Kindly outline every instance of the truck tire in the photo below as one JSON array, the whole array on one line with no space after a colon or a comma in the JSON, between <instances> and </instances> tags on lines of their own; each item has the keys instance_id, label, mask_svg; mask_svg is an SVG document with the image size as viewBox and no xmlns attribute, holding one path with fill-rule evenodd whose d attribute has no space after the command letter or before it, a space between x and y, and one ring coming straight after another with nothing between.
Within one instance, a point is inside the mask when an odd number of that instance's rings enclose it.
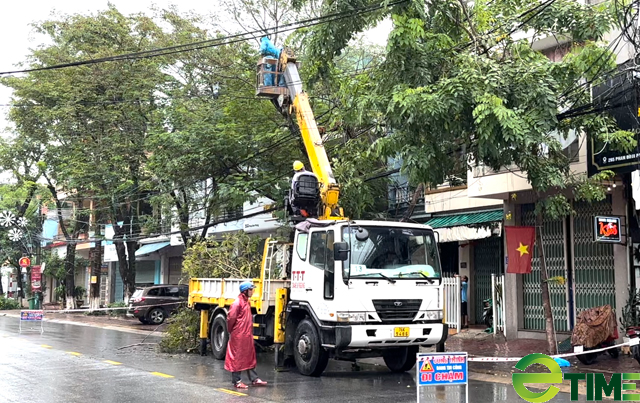
<instances>
[{"instance_id":1,"label":"truck tire","mask_svg":"<svg viewBox=\"0 0 640 403\"><path fill-rule=\"evenodd\" d=\"M436 344L436 352L442 353L440 352L445 352L445 343L443 342Z\"/></svg>"},{"instance_id":2,"label":"truck tire","mask_svg":"<svg viewBox=\"0 0 640 403\"><path fill-rule=\"evenodd\" d=\"M390 371L398 373L407 371L414 367L416 360L416 355L419 350L419 346L409 346L407 347L395 348L387 350L383 353L383 358Z\"/></svg>"},{"instance_id":3,"label":"truck tire","mask_svg":"<svg viewBox=\"0 0 640 403\"><path fill-rule=\"evenodd\" d=\"M296 366L301 374L307 376L320 376L327 367L329 356L328 352L321 346L321 341L317 330L313 322L306 318L299 323L296 329L293 348Z\"/></svg>"},{"instance_id":4,"label":"truck tire","mask_svg":"<svg viewBox=\"0 0 640 403\"><path fill-rule=\"evenodd\" d=\"M210 333L210 338L213 355L217 360L224 360L226 356L227 346L229 338L229 334L227 330L227 324L225 314L219 313L214 319L211 326Z\"/></svg>"}]
</instances>

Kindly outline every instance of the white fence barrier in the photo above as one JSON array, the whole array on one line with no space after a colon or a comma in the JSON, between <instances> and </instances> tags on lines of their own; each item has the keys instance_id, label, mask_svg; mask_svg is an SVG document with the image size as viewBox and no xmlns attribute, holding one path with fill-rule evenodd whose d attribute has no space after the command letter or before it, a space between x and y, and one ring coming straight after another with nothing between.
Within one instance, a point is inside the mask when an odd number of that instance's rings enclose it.
<instances>
[{"instance_id":1,"label":"white fence barrier","mask_svg":"<svg viewBox=\"0 0 640 403\"><path fill-rule=\"evenodd\" d=\"M444 306L445 324L447 324L449 328L454 328L460 333L462 320L461 315L461 281L460 277L443 277L443 292Z\"/></svg>"},{"instance_id":2,"label":"white fence barrier","mask_svg":"<svg viewBox=\"0 0 640 403\"><path fill-rule=\"evenodd\" d=\"M506 338L506 331L504 323L505 319L505 310L506 304L504 298L504 275L500 275L492 274L492 292L493 326L494 335L501 331Z\"/></svg>"}]
</instances>

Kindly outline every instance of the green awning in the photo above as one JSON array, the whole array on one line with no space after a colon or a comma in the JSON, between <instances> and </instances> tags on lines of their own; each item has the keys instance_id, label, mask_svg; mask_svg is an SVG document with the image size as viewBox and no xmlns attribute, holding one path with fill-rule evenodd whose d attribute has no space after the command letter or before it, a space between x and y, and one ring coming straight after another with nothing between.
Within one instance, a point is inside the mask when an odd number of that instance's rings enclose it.
<instances>
[{"instance_id":1,"label":"green awning","mask_svg":"<svg viewBox=\"0 0 640 403\"><path fill-rule=\"evenodd\" d=\"M494 222L503 220L503 209L487 211L466 213L435 217L425 224L428 225L435 229L440 228L462 226L467 226Z\"/></svg>"}]
</instances>

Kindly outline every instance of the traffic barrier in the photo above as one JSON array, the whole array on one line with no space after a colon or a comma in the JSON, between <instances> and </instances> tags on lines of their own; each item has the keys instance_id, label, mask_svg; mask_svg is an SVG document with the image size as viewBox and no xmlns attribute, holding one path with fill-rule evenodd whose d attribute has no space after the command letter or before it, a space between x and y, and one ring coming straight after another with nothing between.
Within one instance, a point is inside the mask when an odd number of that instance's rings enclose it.
<instances>
[{"instance_id":1,"label":"traffic barrier","mask_svg":"<svg viewBox=\"0 0 640 403\"><path fill-rule=\"evenodd\" d=\"M640 344L640 338L634 338L629 341L614 345L601 348L584 351L569 353L559 354L549 356L552 358L563 358L575 356L590 353L596 353L608 350L614 348L618 348L622 346L631 346ZM469 357L467 361L474 362L515 362L519 361L524 357Z\"/></svg>"}]
</instances>

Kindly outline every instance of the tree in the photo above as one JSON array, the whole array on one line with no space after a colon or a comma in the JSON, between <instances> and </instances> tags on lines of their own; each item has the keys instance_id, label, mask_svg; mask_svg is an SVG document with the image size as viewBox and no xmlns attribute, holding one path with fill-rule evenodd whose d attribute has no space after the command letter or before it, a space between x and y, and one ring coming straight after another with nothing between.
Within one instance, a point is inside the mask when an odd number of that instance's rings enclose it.
<instances>
[{"instance_id":1,"label":"tree","mask_svg":"<svg viewBox=\"0 0 640 403\"><path fill-rule=\"evenodd\" d=\"M578 83L582 78L592 83L602 80L602 73L615 67L615 56L599 41L617 19L612 4L585 5L568 0L551 0L541 4L533 1L512 2L503 0L473 2L451 0L426 3L410 2L396 3L329 24L318 26L308 44L316 78L328 75L336 58L347 46L353 35L374 25L383 18L392 18L393 24L382 65L372 75L376 84L359 105L360 110L375 110L382 114L391 134L377 141L373 148L378 155L402 157L402 171L409 175L411 183L434 187L446 181L461 164L482 164L493 170L512 166L525 173L535 195L538 227L537 237L540 254L543 299L550 353L556 352L540 227L543 215L557 217L572 213L567 197L592 201L604 198L605 192L599 182L612 176L609 171L589 178L571 172L571 156L563 152L558 136L566 137L570 131L613 139L619 148L628 148L636 145L630 133L619 131L609 118L599 114L588 114L567 119L557 118L560 110L589 102L589 86ZM532 49L531 38L516 40L512 34L517 31L532 32L535 37L561 37L568 40L568 52L561 61L553 62L543 54ZM331 0L324 3L325 10L333 12L363 10L378 3L358 0Z\"/></svg>"},{"instance_id":2,"label":"tree","mask_svg":"<svg viewBox=\"0 0 640 403\"><path fill-rule=\"evenodd\" d=\"M21 298L25 297L25 287L18 262L22 255L37 259L34 252L37 242L32 236L41 229L42 223L39 216L39 205L45 191L37 182L42 174L42 165L40 161L43 154L43 147L39 142L19 136L12 138L7 138L0 140L0 167L10 173L15 183L8 185L3 185L1 189L0 205L2 211L13 215L14 219L10 222L6 220L6 214L4 224L5 230L0 241L0 256L13 267L17 275L17 284L20 290L18 294ZM10 225L14 227L13 239L9 238Z\"/></svg>"},{"instance_id":3,"label":"tree","mask_svg":"<svg viewBox=\"0 0 640 403\"><path fill-rule=\"evenodd\" d=\"M145 204L149 198L150 183L145 165L147 157L145 143L154 115L160 107L156 92L158 85L174 78L162 71L173 59L162 57L156 57L32 72L23 77L4 78L2 83L14 89L14 102L10 117L20 134L39 141L47 148L44 155L53 198L59 189L74 197L92 199L95 211L78 210L79 215L73 222L84 225L97 211L107 221L113 224L120 274L123 279L127 299L135 290L135 252L140 231L141 218L148 214ZM40 67L157 48L162 31L151 19L143 15L124 16L111 5L106 10L90 16L77 15L63 16L34 25L37 31L48 36L52 44L35 50L30 57L30 67ZM69 252L73 252L79 232L87 232L90 227L74 225L74 228L65 232ZM69 260L67 281L72 281L71 269L75 265Z\"/></svg>"},{"instance_id":4,"label":"tree","mask_svg":"<svg viewBox=\"0 0 640 403\"><path fill-rule=\"evenodd\" d=\"M285 182L295 144L272 105L255 98L255 66L259 57L257 51L246 43L220 46L180 54L171 69L176 79L159 87L169 100L163 110L163 114L147 139L146 146L149 151L148 167L154 186L159 192L153 199L156 209L177 222L184 243L187 247L204 239L210 225L259 195L277 200L281 199L279 187ZM186 18L170 10L162 13L162 18L171 24L173 30L163 38L166 44L212 39L206 29L198 26L203 22L196 18ZM159 226L167 223L156 216L150 226L160 233ZM197 232L189 229L200 224L205 226Z\"/></svg>"}]
</instances>

